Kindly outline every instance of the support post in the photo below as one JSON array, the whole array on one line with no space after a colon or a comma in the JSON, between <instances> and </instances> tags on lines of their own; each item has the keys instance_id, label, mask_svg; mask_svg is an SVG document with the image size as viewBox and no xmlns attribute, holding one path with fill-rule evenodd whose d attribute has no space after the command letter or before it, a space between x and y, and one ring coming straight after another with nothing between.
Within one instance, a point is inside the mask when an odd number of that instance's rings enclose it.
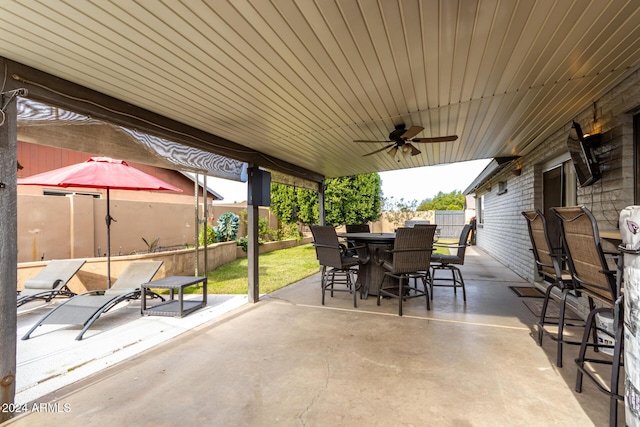
<instances>
[{"instance_id":1,"label":"support post","mask_svg":"<svg viewBox=\"0 0 640 427\"><path fill-rule=\"evenodd\" d=\"M17 296L17 183L17 110L15 101L2 94L0 98L0 166L0 299L0 401L2 408L13 406L15 395L16 358L17 310L16 302ZM13 416L13 412L2 410L0 414L0 424Z\"/></svg>"},{"instance_id":2,"label":"support post","mask_svg":"<svg viewBox=\"0 0 640 427\"><path fill-rule=\"evenodd\" d=\"M323 179L318 185L318 190L319 212L319 225L326 225L325 217L326 215L324 191L325 187L325 183Z\"/></svg>"},{"instance_id":3,"label":"support post","mask_svg":"<svg viewBox=\"0 0 640 427\"><path fill-rule=\"evenodd\" d=\"M194 276L199 276L199 230L200 226L199 211L199 176L196 172L194 181L195 213L195 219L194 223L195 233L195 249L194 254L195 258L194 262L195 268Z\"/></svg>"},{"instance_id":4,"label":"support post","mask_svg":"<svg viewBox=\"0 0 640 427\"><path fill-rule=\"evenodd\" d=\"M208 239L209 235L208 226L208 218L207 195L208 192L207 187L207 177L206 172L203 176L203 183L202 187L203 195L203 208L204 230L204 272L204 276L208 276Z\"/></svg>"},{"instance_id":5,"label":"support post","mask_svg":"<svg viewBox=\"0 0 640 427\"><path fill-rule=\"evenodd\" d=\"M259 301L259 254L258 231L259 205L247 205L248 214L247 218L248 222L248 245L247 249L248 269L248 301L255 303Z\"/></svg>"}]
</instances>

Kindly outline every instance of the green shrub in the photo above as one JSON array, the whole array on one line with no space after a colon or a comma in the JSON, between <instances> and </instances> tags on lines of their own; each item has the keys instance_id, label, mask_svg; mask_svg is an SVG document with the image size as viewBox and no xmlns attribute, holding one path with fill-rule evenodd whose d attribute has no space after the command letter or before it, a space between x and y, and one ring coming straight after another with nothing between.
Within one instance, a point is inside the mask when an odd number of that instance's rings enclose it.
<instances>
[{"instance_id":1,"label":"green shrub","mask_svg":"<svg viewBox=\"0 0 640 427\"><path fill-rule=\"evenodd\" d=\"M202 246L207 246L212 244L216 242L216 231L214 227L209 225L207 227L207 244L205 245L204 238L204 226L201 226L200 229L198 240L199 245Z\"/></svg>"},{"instance_id":2,"label":"green shrub","mask_svg":"<svg viewBox=\"0 0 640 427\"><path fill-rule=\"evenodd\" d=\"M232 241L236 240L238 234L240 222L239 224L240 217L236 214L231 212L227 212L222 214L218 219L218 224L215 228L217 242L223 242Z\"/></svg>"},{"instance_id":3,"label":"green shrub","mask_svg":"<svg viewBox=\"0 0 640 427\"><path fill-rule=\"evenodd\" d=\"M242 237L236 241L238 246L242 247L243 251L245 251L245 253L248 249L248 238L249 237L245 236L243 237ZM259 238L258 240L258 244L261 245L263 245L265 243L263 239Z\"/></svg>"}]
</instances>

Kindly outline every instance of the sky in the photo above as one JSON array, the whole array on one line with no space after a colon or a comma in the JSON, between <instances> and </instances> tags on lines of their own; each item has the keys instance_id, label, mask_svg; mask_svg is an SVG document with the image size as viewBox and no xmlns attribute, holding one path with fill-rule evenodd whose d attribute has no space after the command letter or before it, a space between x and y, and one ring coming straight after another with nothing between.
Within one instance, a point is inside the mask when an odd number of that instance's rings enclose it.
<instances>
[{"instance_id":1,"label":"sky","mask_svg":"<svg viewBox=\"0 0 640 427\"><path fill-rule=\"evenodd\" d=\"M449 164L384 172L380 173L382 184L383 197L393 197L397 200L402 199L406 201L416 200L420 202L428 198L433 198L439 191L449 193L455 190L464 191L486 166L491 160L484 159L465 162L460 162ZM209 177L206 184L217 193L223 196L225 200L215 203L231 203L245 201L247 197L247 184L239 182Z\"/></svg>"}]
</instances>

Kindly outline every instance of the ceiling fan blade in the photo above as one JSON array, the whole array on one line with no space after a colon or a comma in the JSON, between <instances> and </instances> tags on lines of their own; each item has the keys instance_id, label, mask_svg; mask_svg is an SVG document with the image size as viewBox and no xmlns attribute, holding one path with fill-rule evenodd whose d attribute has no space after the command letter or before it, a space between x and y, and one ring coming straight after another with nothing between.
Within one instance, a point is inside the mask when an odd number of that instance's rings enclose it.
<instances>
[{"instance_id":1,"label":"ceiling fan blade","mask_svg":"<svg viewBox=\"0 0 640 427\"><path fill-rule=\"evenodd\" d=\"M386 140L379 141L371 140L355 140L352 142L367 143L383 143L390 142L392 141Z\"/></svg>"},{"instance_id":2,"label":"ceiling fan blade","mask_svg":"<svg viewBox=\"0 0 640 427\"><path fill-rule=\"evenodd\" d=\"M394 146L396 144L394 143L389 145L388 145L380 149L369 153L362 156L364 157L372 155L378 153L387 149Z\"/></svg>"},{"instance_id":3,"label":"ceiling fan blade","mask_svg":"<svg viewBox=\"0 0 640 427\"><path fill-rule=\"evenodd\" d=\"M412 139L411 142L426 143L448 142L457 140L459 136L455 135L450 135L452 136L435 137L417 138Z\"/></svg>"},{"instance_id":4,"label":"ceiling fan blade","mask_svg":"<svg viewBox=\"0 0 640 427\"><path fill-rule=\"evenodd\" d=\"M421 132L424 128L420 126L412 126L404 132L401 137L407 139L413 138L416 135Z\"/></svg>"},{"instance_id":5,"label":"ceiling fan blade","mask_svg":"<svg viewBox=\"0 0 640 427\"><path fill-rule=\"evenodd\" d=\"M410 143L406 143L405 145L409 146L411 150L411 156L415 156L421 154L421 151L413 145Z\"/></svg>"}]
</instances>

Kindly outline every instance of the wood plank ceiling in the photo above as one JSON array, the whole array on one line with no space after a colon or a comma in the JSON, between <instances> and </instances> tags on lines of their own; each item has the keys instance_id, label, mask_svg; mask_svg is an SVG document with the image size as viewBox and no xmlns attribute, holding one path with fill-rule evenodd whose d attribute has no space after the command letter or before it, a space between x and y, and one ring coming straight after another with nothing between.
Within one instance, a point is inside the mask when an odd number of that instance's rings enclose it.
<instances>
[{"instance_id":1,"label":"wood plank ceiling","mask_svg":"<svg viewBox=\"0 0 640 427\"><path fill-rule=\"evenodd\" d=\"M487 158L525 154L567 123L580 111L639 67L640 62L640 3L636 0L524 0L235 0L231 1L173 0L18 0L0 2L0 56L31 66L315 172L330 177ZM363 158L366 153L385 147L385 143L369 144L352 142L359 139L386 140L390 131L399 123L424 127L418 138L458 134L457 142L418 144L421 154L407 158L380 153ZM211 146L211 152L228 155Z\"/></svg>"}]
</instances>

